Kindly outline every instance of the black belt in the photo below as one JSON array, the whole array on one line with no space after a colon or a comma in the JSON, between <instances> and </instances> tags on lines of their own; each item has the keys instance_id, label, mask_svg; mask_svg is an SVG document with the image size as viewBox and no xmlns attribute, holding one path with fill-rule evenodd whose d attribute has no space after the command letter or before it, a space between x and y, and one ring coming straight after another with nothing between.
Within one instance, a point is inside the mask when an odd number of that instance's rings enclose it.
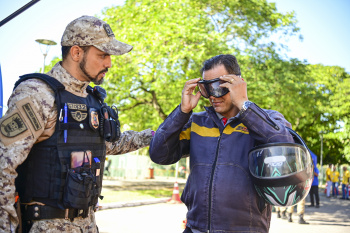
<instances>
[{"instance_id":1,"label":"black belt","mask_svg":"<svg viewBox=\"0 0 350 233\"><path fill-rule=\"evenodd\" d=\"M82 217L84 218L88 217L90 212L91 208L84 210L80 209L68 209L64 210L48 206L34 205L21 205L22 217L24 221L26 221L48 219L62 218L73 219L77 217Z\"/></svg>"}]
</instances>

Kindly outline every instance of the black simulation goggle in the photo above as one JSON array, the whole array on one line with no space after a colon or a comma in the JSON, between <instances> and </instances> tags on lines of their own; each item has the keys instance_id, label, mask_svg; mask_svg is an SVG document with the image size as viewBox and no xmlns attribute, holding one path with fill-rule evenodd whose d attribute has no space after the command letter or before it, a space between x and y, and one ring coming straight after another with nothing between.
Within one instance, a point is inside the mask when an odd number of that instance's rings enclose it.
<instances>
[{"instance_id":1,"label":"black simulation goggle","mask_svg":"<svg viewBox=\"0 0 350 233\"><path fill-rule=\"evenodd\" d=\"M199 90L202 96L206 98L208 98L211 96L218 98L223 96L227 94L230 91L225 87L223 88L218 85L225 83L226 81L219 79L221 78L215 78L217 79L207 80L200 80L198 83Z\"/></svg>"}]
</instances>

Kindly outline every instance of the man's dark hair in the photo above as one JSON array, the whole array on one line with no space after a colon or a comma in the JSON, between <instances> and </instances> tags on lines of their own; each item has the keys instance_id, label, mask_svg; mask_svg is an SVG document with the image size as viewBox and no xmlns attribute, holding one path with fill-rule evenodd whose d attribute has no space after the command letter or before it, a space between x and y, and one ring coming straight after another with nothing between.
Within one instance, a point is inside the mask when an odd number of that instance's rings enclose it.
<instances>
[{"instance_id":1,"label":"man's dark hair","mask_svg":"<svg viewBox=\"0 0 350 233\"><path fill-rule=\"evenodd\" d=\"M71 48L71 46L63 46L61 47L62 55L62 60L65 60L67 56L68 55Z\"/></svg>"},{"instance_id":2,"label":"man's dark hair","mask_svg":"<svg viewBox=\"0 0 350 233\"><path fill-rule=\"evenodd\" d=\"M62 60L65 60L70 51L70 49L73 47L71 46L63 46L61 47L62 55ZM83 49L84 53L85 53L89 50L90 46L78 46Z\"/></svg>"},{"instance_id":3,"label":"man's dark hair","mask_svg":"<svg viewBox=\"0 0 350 233\"><path fill-rule=\"evenodd\" d=\"M235 56L228 54L224 54L226 55L218 55L207 60L203 63L203 66L200 71L202 75L204 71L206 71L210 70L219 65L224 65L225 68L229 74L240 75L241 75L240 67L239 66L237 60Z\"/></svg>"}]
</instances>

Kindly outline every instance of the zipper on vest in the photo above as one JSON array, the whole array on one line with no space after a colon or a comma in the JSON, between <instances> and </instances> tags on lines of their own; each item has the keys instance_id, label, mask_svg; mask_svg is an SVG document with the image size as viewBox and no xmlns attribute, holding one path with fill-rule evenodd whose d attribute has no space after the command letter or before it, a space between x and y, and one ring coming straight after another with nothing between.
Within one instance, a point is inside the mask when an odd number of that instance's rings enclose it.
<instances>
[{"instance_id":1,"label":"zipper on vest","mask_svg":"<svg viewBox=\"0 0 350 233\"><path fill-rule=\"evenodd\" d=\"M221 139L222 133L221 131L219 139L218 140L217 146L215 159L212 168L210 181L209 188L209 204L208 221L208 231L206 232L210 233L211 223L211 217L212 199L212 191L213 179L215 170L218 157L219 146Z\"/></svg>"},{"instance_id":2,"label":"zipper on vest","mask_svg":"<svg viewBox=\"0 0 350 233\"><path fill-rule=\"evenodd\" d=\"M265 116L271 120L271 122L269 122L261 116L256 111L251 108L249 109L253 112L260 118L269 125L275 129L278 130L280 129L278 125L274 123L266 113L262 110L260 112L265 115ZM260 108L258 107L258 109L262 109Z\"/></svg>"}]
</instances>

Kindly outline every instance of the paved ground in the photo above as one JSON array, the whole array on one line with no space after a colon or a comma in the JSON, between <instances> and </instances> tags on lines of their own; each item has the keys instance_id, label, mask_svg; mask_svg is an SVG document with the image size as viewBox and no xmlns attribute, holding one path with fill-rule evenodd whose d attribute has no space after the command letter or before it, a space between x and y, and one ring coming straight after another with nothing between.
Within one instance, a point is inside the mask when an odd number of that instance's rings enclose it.
<instances>
[{"instance_id":1,"label":"paved ground","mask_svg":"<svg viewBox=\"0 0 350 233\"><path fill-rule=\"evenodd\" d=\"M139 180L141 179L129 180L113 180L105 179L103 182L103 189L122 190L135 190L154 189L167 187L171 188L175 186L174 185L175 179L173 178L159 178L155 179L145 179ZM177 179L177 180L179 187L181 190L185 187L186 180L181 178Z\"/></svg>"},{"instance_id":2,"label":"paved ground","mask_svg":"<svg viewBox=\"0 0 350 233\"><path fill-rule=\"evenodd\" d=\"M119 202L103 206L106 210L101 210L96 213L96 220L101 233L180 233L183 231L181 222L185 219L187 210L184 204L165 204L166 198L155 200L146 200L142 202L126 203L121 206ZM296 212L293 216L294 223L288 223L286 220L278 219L275 212L272 217L270 233L302 233L306 232L329 233L341 233L350 232L350 201L333 198L326 198L323 192L320 193L321 203L321 207L317 209L315 208L306 208L304 219L311 224L303 225L297 223L298 219ZM103 185L109 188L121 189L125 190L130 189L141 189L164 186L174 187L174 180L154 180L112 181L107 180ZM178 180L181 193L185 180ZM132 207L114 208L128 205L136 207ZM149 204L156 201L162 202L155 204ZM309 205L309 197L305 205ZM110 209L106 208L113 207Z\"/></svg>"}]
</instances>

